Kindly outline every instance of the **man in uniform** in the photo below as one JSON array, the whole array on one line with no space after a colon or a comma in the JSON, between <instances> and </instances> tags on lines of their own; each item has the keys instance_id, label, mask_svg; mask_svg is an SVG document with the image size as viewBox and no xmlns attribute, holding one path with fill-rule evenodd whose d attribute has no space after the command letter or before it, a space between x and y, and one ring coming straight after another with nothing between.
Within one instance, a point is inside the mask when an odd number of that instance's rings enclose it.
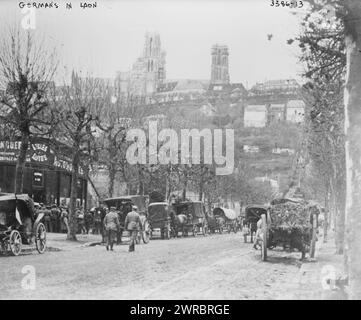
<instances>
[{"instance_id":1,"label":"man in uniform","mask_svg":"<svg viewBox=\"0 0 361 320\"><path fill-rule=\"evenodd\" d=\"M44 221L47 233L48 232L53 232L53 227L51 221L51 207L49 206L45 206L44 204L40 204L42 205L42 207L41 209L44 214Z\"/></svg>"},{"instance_id":2,"label":"man in uniform","mask_svg":"<svg viewBox=\"0 0 361 320\"><path fill-rule=\"evenodd\" d=\"M51 220L52 228L53 232L57 233L60 232L60 211L54 203L51 207Z\"/></svg>"},{"instance_id":3,"label":"man in uniform","mask_svg":"<svg viewBox=\"0 0 361 320\"><path fill-rule=\"evenodd\" d=\"M110 250L113 251L113 246L116 235L120 227L120 225L117 212L115 207L110 207L110 212L105 215L104 220L104 226L106 233L107 237L107 241L106 250Z\"/></svg>"},{"instance_id":4,"label":"man in uniform","mask_svg":"<svg viewBox=\"0 0 361 320\"><path fill-rule=\"evenodd\" d=\"M135 245L137 234L140 229L141 225L140 216L137 211L139 209L135 206L133 206L131 211L127 214L125 221L124 228L130 232L130 239L129 252L133 252L135 249Z\"/></svg>"}]
</instances>

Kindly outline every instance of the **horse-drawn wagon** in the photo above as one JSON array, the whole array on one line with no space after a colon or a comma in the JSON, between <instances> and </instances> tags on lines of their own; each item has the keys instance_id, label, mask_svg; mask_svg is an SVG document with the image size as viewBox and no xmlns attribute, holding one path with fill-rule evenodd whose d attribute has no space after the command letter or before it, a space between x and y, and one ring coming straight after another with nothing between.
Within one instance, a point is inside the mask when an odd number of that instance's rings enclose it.
<instances>
[{"instance_id":1,"label":"horse-drawn wagon","mask_svg":"<svg viewBox=\"0 0 361 320\"><path fill-rule=\"evenodd\" d=\"M226 208L220 207L216 207L213 211L213 216L216 220L219 226L218 227L219 232L222 233L223 231L227 231L229 233L232 231L236 233L238 229L237 222L237 214L234 210Z\"/></svg>"},{"instance_id":2,"label":"horse-drawn wagon","mask_svg":"<svg viewBox=\"0 0 361 320\"><path fill-rule=\"evenodd\" d=\"M33 201L28 195L2 194L0 197L0 252L6 253L10 252L12 255L17 256L21 253L22 245L31 245L35 242L36 249L41 254L45 252L46 248L46 229L44 225L41 221L43 214L39 214L36 218Z\"/></svg>"},{"instance_id":3,"label":"horse-drawn wagon","mask_svg":"<svg viewBox=\"0 0 361 320\"><path fill-rule=\"evenodd\" d=\"M132 210L132 206L137 206L140 216L141 224L140 236L145 244L149 243L151 231L148 219L148 214L147 210L148 198L147 196L137 195L129 195L127 196L122 196L114 198L109 198L104 200L104 203L109 207L115 207L118 212L119 221L121 226L120 230L118 234L118 244L122 239L123 233L129 231L124 229L125 220L128 213Z\"/></svg>"},{"instance_id":4,"label":"horse-drawn wagon","mask_svg":"<svg viewBox=\"0 0 361 320\"><path fill-rule=\"evenodd\" d=\"M178 231L182 231L182 235L188 235L189 232L192 232L193 236L196 236L200 233L206 235L208 231L207 220L206 218L205 207L202 201L185 201L172 204L172 223L173 235L178 236Z\"/></svg>"},{"instance_id":5,"label":"horse-drawn wagon","mask_svg":"<svg viewBox=\"0 0 361 320\"><path fill-rule=\"evenodd\" d=\"M288 246L291 250L298 249L302 254L301 260L305 258L306 252L308 252L311 258L314 258L317 238L318 219L319 209L317 205L313 203L309 203L303 200L291 199L276 199L271 202L271 206L266 212L261 214L261 219L258 224L257 239L261 247L261 257L264 262L267 258L267 250L279 246L285 248Z\"/></svg>"},{"instance_id":6,"label":"horse-drawn wagon","mask_svg":"<svg viewBox=\"0 0 361 320\"><path fill-rule=\"evenodd\" d=\"M149 204L148 209L148 219L150 227L150 237L153 238L155 231L159 230L162 239L170 239L171 233L171 208L167 202L155 202Z\"/></svg>"},{"instance_id":7,"label":"horse-drawn wagon","mask_svg":"<svg viewBox=\"0 0 361 320\"><path fill-rule=\"evenodd\" d=\"M267 213L268 207L263 205L260 205L255 204L251 205L248 205L245 209L245 215L243 221L242 231L243 231L244 242L247 242L248 238L247 240L248 234L250 237L250 241L253 242L253 238L257 230L257 222L261 219L261 215Z\"/></svg>"}]
</instances>

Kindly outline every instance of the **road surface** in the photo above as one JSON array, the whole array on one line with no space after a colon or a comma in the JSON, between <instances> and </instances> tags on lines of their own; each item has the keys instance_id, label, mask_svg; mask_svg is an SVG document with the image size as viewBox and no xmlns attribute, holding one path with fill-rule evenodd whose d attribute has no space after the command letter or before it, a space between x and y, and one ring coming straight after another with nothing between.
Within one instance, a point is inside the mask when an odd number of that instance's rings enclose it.
<instances>
[{"instance_id":1,"label":"road surface","mask_svg":"<svg viewBox=\"0 0 361 320\"><path fill-rule=\"evenodd\" d=\"M299 255L276 251L271 251L268 263L260 261L260 252L253 249L251 244L243 242L243 238L240 233L182 238L167 240L153 240L148 244L137 245L135 253L129 253L127 245L116 246L114 252L106 251L104 246L71 247L58 251L51 251L41 255L35 252L25 253L18 257L0 256L0 299L238 299L292 299L294 290L297 286L300 264ZM21 271L35 270L35 282L28 282L33 284L24 288L24 277L29 276Z\"/></svg>"}]
</instances>

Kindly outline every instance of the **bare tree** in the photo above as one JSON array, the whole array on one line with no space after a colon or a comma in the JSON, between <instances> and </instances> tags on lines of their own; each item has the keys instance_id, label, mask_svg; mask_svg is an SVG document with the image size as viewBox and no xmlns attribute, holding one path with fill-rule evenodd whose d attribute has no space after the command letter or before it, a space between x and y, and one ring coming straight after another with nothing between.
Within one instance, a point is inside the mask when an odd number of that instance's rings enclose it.
<instances>
[{"instance_id":1,"label":"bare tree","mask_svg":"<svg viewBox=\"0 0 361 320\"><path fill-rule=\"evenodd\" d=\"M77 192L78 190L77 186L79 175L82 170L86 170L90 162L89 159L94 157L94 128L99 117L104 101L102 94L104 89L100 84L99 80L91 77L80 78L73 71L72 82L70 86L63 86L60 98L57 101L57 105L61 118L56 135L54 135L55 140L69 145L72 149L72 171L69 210L69 232L67 236L67 240L76 240L77 225L76 216L76 201L78 196Z\"/></svg>"},{"instance_id":2,"label":"bare tree","mask_svg":"<svg viewBox=\"0 0 361 320\"><path fill-rule=\"evenodd\" d=\"M8 29L0 40L0 87L4 87L4 92L0 97L0 102L3 106L0 116L0 121L12 125L21 141L20 151L16 166L15 187L13 192L22 193L23 189L23 179L27 152L33 136L49 136L55 124L55 114L52 109L48 99L54 89L53 77L57 68L57 63L54 51L48 51L42 42L37 43L31 33L14 29Z\"/></svg>"}]
</instances>

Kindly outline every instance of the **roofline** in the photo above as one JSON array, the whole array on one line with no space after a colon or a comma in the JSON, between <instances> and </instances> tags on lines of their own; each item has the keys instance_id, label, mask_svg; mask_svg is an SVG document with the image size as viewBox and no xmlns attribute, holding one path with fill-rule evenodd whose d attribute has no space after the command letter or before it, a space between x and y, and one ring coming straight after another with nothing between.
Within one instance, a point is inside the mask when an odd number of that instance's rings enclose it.
<instances>
[{"instance_id":1,"label":"roofline","mask_svg":"<svg viewBox=\"0 0 361 320\"><path fill-rule=\"evenodd\" d=\"M166 202L153 202L149 204L148 207L149 207L153 205L161 205L159 204L166 205L170 205Z\"/></svg>"}]
</instances>

